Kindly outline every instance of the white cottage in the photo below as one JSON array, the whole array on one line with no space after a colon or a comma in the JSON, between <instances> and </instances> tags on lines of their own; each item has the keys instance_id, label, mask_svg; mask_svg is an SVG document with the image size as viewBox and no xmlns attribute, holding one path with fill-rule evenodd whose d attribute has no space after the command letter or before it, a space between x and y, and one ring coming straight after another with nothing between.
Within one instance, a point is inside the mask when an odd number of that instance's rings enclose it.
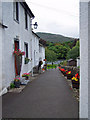
<instances>
[{"instance_id":1,"label":"white cottage","mask_svg":"<svg viewBox=\"0 0 90 120\"><path fill-rule=\"evenodd\" d=\"M43 67L45 64L45 49L46 41L42 39L40 39L39 42L39 62L40 60L44 62L43 63L41 67Z\"/></svg>"},{"instance_id":2,"label":"white cottage","mask_svg":"<svg viewBox=\"0 0 90 120\"><path fill-rule=\"evenodd\" d=\"M42 40L37 34L32 31L32 60L33 72L36 73L38 72L38 69L39 61L42 61L43 63L41 67L43 67L45 63L44 58L45 60L45 47L46 41Z\"/></svg>"},{"instance_id":3,"label":"white cottage","mask_svg":"<svg viewBox=\"0 0 90 120\"><path fill-rule=\"evenodd\" d=\"M12 82L15 77L15 76L19 75L25 72L30 72L32 69L32 60L31 62L32 55L31 51L32 41L32 27L31 29L32 20L34 17L34 15L26 3L27 2L17 2L13 1L15 2L2 2L2 24L0 22L0 29L1 29L3 29L2 34L2 67L2 87L4 88L10 86L11 80ZM25 51L25 56L22 56L22 65L13 54L14 50L16 50L19 49L23 51ZM25 62L26 59L25 58L31 59L30 60L29 62ZM1 26L4 27L2 28L1 27Z\"/></svg>"}]
</instances>

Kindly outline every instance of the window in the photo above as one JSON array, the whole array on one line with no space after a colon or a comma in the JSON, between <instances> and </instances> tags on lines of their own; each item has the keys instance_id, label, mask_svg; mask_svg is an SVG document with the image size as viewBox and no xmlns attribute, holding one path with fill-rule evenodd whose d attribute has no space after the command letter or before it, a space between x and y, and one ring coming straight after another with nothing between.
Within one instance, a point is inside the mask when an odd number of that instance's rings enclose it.
<instances>
[{"instance_id":1,"label":"window","mask_svg":"<svg viewBox=\"0 0 90 120\"><path fill-rule=\"evenodd\" d=\"M18 23L19 19L19 3L18 2L14 2L14 21L15 19Z\"/></svg>"},{"instance_id":2,"label":"window","mask_svg":"<svg viewBox=\"0 0 90 120\"><path fill-rule=\"evenodd\" d=\"M28 29L28 20L27 11L25 9L25 28Z\"/></svg>"},{"instance_id":3,"label":"window","mask_svg":"<svg viewBox=\"0 0 90 120\"><path fill-rule=\"evenodd\" d=\"M25 58L28 58L28 43L25 43Z\"/></svg>"}]
</instances>

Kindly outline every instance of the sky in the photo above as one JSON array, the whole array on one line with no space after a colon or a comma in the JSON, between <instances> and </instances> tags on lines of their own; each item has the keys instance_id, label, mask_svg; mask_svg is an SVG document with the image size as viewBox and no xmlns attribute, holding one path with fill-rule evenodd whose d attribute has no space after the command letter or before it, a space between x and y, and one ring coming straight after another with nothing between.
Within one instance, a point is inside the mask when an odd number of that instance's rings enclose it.
<instances>
[{"instance_id":1,"label":"sky","mask_svg":"<svg viewBox=\"0 0 90 120\"><path fill-rule=\"evenodd\" d=\"M33 20L33 23L37 22L38 24L38 28L33 32L44 32L58 34L70 37L78 38L79 36L79 0L25 0L33 13L35 17Z\"/></svg>"}]
</instances>

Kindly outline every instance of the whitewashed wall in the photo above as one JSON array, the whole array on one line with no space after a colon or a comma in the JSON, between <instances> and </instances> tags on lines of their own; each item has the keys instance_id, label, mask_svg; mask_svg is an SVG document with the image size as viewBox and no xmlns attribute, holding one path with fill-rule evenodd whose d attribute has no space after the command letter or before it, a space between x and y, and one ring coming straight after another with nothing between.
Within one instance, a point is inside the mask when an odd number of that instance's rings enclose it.
<instances>
[{"instance_id":1,"label":"whitewashed wall","mask_svg":"<svg viewBox=\"0 0 90 120\"><path fill-rule=\"evenodd\" d=\"M14 48L14 38L17 38L18 36L20 47L20 49L24 51L24 42L27 42L28 44L29 52L28 50L30 60L31 58L30 49L31 49L30 47L32 34L30 25L31 21L29 15L28 18L28 30L25 29L25 12L23 8L19 2L19 25L15 20L14 22L13 13L13 3L11 2L4 2L2 3L3 7L2 5L3 20L3 24L7 25L8 27L3 34L3 87L8 87L15 76L15 71L14 58L13 54ZM23 58L21 75L24 72L28 72L30 71L32 67L31 66L31 62L27 63L29 64L24 64L24 56Z\"/></svg>"},{"instance_id":2,"label":"whitewashed wall","mask_svg":"<svg viewBox=\"0 0 90 120\"><path fill-rule=\"evenodd\" d=\"M90 9L88 14L88 8L89 10L88 6L88 2L81 2L80 5L80 107L79 105L80 109L79 107L80 113L80 118L88 118L88 114L90 114L90 109L88 112L88 105L90 102L90 100L88 100L88 96L90 98L88 95L88 92L90 95L90 91L88 91L88 88L90 88L90 87L87 86L89 86L90 82L88 82L88 80L90 81L90 79L88 77L88 54L89 56L88 51L90 48L88 47L88 43L90 40L89 41L90 37L89 39L88 36L90 33L88 33L88 26L90 22L90 19L88 22L88 15L90 15Z\"/></svg>"},{"instance_id":3,"label":"whitewashed wall","mask_svg":"<svg viewBox=\"0 0 90 120\"><path fill-rule=\"evenodd\" d=\"M40 67L43 67L45 63L45 61L43 61L45 58L45 47L43 45L39 45L40 48L39 53L39 60L40 58L43 62L42 66Z\"/></svg>"},{"instance_id":4,"label":"whitewashed wall","mask_svg":"<svg viewBox=\"0 0 90 120\"><path fill-rule=\"evenodd\" d=\"M2 33L3 29L1 25L0 28L0 92L2 88ZM0 23L2 23L2 3L0 1Z\"/></svg>"},{"instance_id":5,"label":"whitewashed wall","mask_svg":"<svg viewBox=\"0 0 90 120\"><path fill-rule=\"evenodd\" d=\"M80 66L80 59L77 59L77 67Z\"/></svg>"},{"instance_id":6,"label":"whitewashed wall","mask_svg":"<svg viewBox=\"0 0 90 120\"><path fill-rule=\"evenodd\" d=\"M39 63L39 39L33 32L32 35L32 66L34 67L38 65Z\"/></svg>"},{"instance_id":7,"label":"whitewashed wall","mask_svg":"<svg viewBox=\"0 0 90 120\"><path fill-rule=\"evenodd\" d=\"M88 116L89 120L90 120L90 2L89 0L88 9L88 13L89 11L88 16Z\"/></svg>"}]
</instances>

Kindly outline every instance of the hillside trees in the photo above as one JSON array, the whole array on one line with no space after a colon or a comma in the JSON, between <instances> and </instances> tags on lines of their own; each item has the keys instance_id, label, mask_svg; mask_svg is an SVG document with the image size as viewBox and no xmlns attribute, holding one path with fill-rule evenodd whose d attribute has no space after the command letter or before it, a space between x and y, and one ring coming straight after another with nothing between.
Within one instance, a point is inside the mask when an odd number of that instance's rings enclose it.
<instances>
[{"instance_id":1,"label":"hillside trees","mask_svg":"<svg viewBox=\"0 0 90 120\"><path fill-rule=\"evenodd\" d=\"M79 52L80 52L79 49L79 41L77 41L76 46L75 46L70 50L68 51L67 55L67 59L75 59L80 55Z\"/></svg>"},{"instance_id":2,"label":"hillside trees","mask_svg":"<svg viewBox=\"0 0 90 120\"><path fill-rule=\"evenodd\" d=\"M76 42L76 44L74 44L74 41L69 41L67 42L60 43L59 41L59 43L47 42L46 47L46 59L49 61L54 61L64 59L72 59L70 58L75 59L79 56L79 41Z\"/></svg>"},{"instance_id":3,"label":"hillside trees","mask_svg":"<svg viewBox=\"0 0 90 120\"><path fill-rule=\"evenodd\" d=\"M47 60L48 61L52 62L57 61L57 57L55 52L46 48L45 49L45 57Z\"/></svg>"}]
</instances>

